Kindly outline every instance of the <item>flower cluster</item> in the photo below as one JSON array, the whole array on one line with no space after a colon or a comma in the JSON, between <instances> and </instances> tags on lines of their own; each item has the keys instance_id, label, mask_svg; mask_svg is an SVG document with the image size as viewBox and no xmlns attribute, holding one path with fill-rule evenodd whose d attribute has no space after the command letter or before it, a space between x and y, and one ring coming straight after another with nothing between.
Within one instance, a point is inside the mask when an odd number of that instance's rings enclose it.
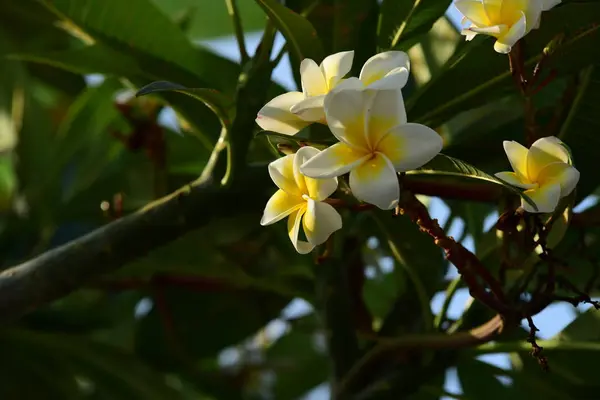
<instances>
[{"instance_id":1,"label":"flower cluster","mask_svg":"<svg viewBox=\"0 0 600 400\"><path fill-rule=\"evenodd\" d=\"M463 22L469 21L471 26L461 32L470 41L478 34L490 35L497 39L493 49L500 53L509 53L514 45L530 31L539 27L542 12L549 10L561 2L561 0L457 0L454 5L464 16Z\"/></svg>"},{"instance_id":2,"label":"flower cluster","mask_svg":"<svg viewBox=\"0 0 600 400\"><path fill-rule=\"evenodd\" d=\"M362 68L359 77L343 78L350 72L354 53L350 51L327 56L320 65L309 59L302 61L300 69L303 92L290 92L274 98L259 111L256 121L261 128L291 136L310 123L325 123L339 142L322 151L308 146L269 164L270 175L280 190L274 194L266 206L261 224L266 225L276 222L289 215L288 230L292 242L299 253L306 253L325 241L335 231L341 228L341 217L325 200L337 189L337 177L349 173L349 185L353 195L358 199L386 210L394 208L399 200L399 186L397 173L420 167L437 155L442 148L442 139L435 131L421 124L408 123L401 90L407 83L410 65L406 53L397 51L380 53L369 59ZM299 228L301 223L307 240L299 240Z\"/></svg>"}]
</instances>

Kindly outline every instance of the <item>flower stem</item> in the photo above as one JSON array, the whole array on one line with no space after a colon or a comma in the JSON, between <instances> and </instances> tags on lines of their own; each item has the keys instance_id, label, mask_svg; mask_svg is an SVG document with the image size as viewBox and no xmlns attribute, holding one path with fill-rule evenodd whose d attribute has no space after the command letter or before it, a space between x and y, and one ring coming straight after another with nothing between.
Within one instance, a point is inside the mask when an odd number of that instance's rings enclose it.
<instances>
[{"instance_id":1,"label":"flower stem","mask_svg":"<svg viewBox=\"0 0 600 400\"><path fill-rule=\"evenodd\" d=\"M236 0L225 0L228 12L233 22L234 32L239 49L241 59L241 63L244 64L249 60L249 56L246 49L243 29Z\"/></svg>"}]
</instances>

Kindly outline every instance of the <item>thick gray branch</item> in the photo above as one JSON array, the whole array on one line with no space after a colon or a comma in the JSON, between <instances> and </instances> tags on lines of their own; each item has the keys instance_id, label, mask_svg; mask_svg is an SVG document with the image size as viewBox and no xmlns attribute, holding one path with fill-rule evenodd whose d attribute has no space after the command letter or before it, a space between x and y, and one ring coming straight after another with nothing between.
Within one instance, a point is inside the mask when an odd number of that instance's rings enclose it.
<instances>
[{"instance_id":1,"label":"thick gray branch","mask_svg":"<svg viewBox=\"0 0 600 400\"><path fill-rule=\"evenodd\" d=\"M270 180L266 176L266 168L262 167L259 171L253 171L252 175L227 189L218 188L207 185L196 186L181 192L162 202L108 224L80 238L45 253L35 258L0 273L0 322L4 323L40 306L66 295L75 290L96 276L114 271L132 260L145 255L154 248L164 245L189 231L203 226L214 220L237 213L260 210L268 200Z\"/></svg>"}]
</instances>

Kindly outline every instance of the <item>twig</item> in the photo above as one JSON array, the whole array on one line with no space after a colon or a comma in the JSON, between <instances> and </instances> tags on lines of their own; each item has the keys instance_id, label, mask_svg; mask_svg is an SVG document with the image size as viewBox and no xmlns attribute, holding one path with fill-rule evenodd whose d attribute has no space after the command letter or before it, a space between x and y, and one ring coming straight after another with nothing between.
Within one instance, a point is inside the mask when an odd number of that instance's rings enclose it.
<instances>
[{"instance_id":1,"label":"twig","mask_svg":"<svg viewBox=\"0 0 600 400\"><path fill-rule=\"evenodd\" d=\"M483 266L478 258L461 244L446 235L437 222L430 217L427 208L410 192L404 191L399 207L400 212L406 214L420 227L422 231L430 235L438 246L445 250L446 258L456 266L469 289L472 296L497 312L502 313L508 313L510 310L502 288L498 280ZM491 295L478 281L479 277L485 282L491 291Z\"/></svg>"},{"instance_id":2,"label":"twig","mask_svg":"<svg viewBox=\"0 0 600 400\"><path fill-rule=\"evenodd\" d=\"M243 29L239 12L237 5L237 0L225 0L226 5L228 13L232 20L234 29L234 32L238 46L242 65L246 63L250 59L246 49Z\"/></svg>"},{"instance_id":3,"label":"twig","mask_svg":"<svg viewBox=\"0 0 600 400\"><path fill-rule=\"evenodd\" d=\"M348 392L361 377L381 356L388 355L395 351L406 349L455 349L469 347L488 342L494 339L499 332L501 332L504 326L504 319L499 315L497 315L484 324L465 332L460 332L449 335L440 333L426 335L422 334L408 335L402 337L391 339L379 339L380 343L361 358L352 368L344 378L340 384L337 391L337 395L340 396Z\"/></svg>"},{"instance_id":4,"label":"twig","mask_svg":"<svg viewBox=\"0 0 600 400\"><path fill-rule=\"evenodd\" d=\"M538 329L533 322L532 317L528 316L527 319L530 331L527 340L530 343L532 347L531 355L536 359L544 371L549 371L548 361L546 357L542 353L543 347L539 346L536 340L536 333Z\"/></svg>"}]
</instances>

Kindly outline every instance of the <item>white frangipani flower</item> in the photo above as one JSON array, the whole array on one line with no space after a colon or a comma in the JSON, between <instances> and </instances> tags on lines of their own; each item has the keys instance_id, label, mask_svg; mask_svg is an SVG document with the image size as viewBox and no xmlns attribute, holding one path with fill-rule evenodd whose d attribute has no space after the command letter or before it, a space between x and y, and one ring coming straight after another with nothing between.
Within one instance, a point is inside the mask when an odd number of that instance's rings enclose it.
<instances>
[{"instance_id":1,"label":"white frangipani flower","mask_svg":"<svg viewBox=\"0 0 600 400\"><path fill-rule=\"evenodd\" d=\"M325 103L325 112L328 125L334 135L340 142L326 149L303 164L300 169L306 176L316 178L332 178L350 172L349 182L352 192L357 199L373 204L382 209L393 209L399 200L399 186L396 173L417 168L431 160L442 148L442 139L435 131L421 124L407 123L405 108L400 90L375 90L367 88L356 78L350 78L327 96Z\"/></svg>"},{"instance_id":2,"label":"white frangipani flower","mask_svg":"<svg viewBox=\"0 0 600 400\"><path fill-rule=\"evenodd\" d=\"M470 41L478 34L490 35L498 39L493 48L500 53L509 53L513 45L532 30L539 27L542 12L550 9L561 2L559 0L457 0L454 5L464 16L463 21L467 20L471 22L471 26L461 32Z\"/></svg>"},{"instance_id":3,"label":"white frangipani flower","mask_svg":"<svg viewBox=\"0 0 600 400\"><path fill-rule=\"evenodd\" d=\"M580 175L579 171L571 165L570 154L562 142L557 137L546 137L538 140L528 149L515 141L503 141L504 148L514 172L504 172L496 173L497 177L512 185L525 190L524 194L530 197L537 206L537 211L527 202L522 199L521 206L529 213L549 213L554 211L562 197L566 196L572 192L578 183Z\"/></svg>"},{"instance_id":4,"label":"white frangipani flower","mask_svg":"<svg viewBox=\"0 0 600 400\"><path fill-rule=\"evenodd\" d=\"M325 242L331 234L342 227L341 216L331 205L323 202L337 189L338 182L336 178L318 180L305 177L299 171L299 166L320 152L316 148L306 146L300 149L294 154L285 156L269 164L268 170L272 179L279 189L270 199L266 206L260 223L264 226L277 222L288 216L288 230L289 236L296 250L302 254L307 254L316 246ZM307 241L299 240L299 232L301 222Z\"/></svg>"},{"instance_id":5,"label":"white frangipani flower","mask_svg":"<svg viewBox=\"0 0 600 400\"><path fill-rule=\"evenodd\" d=\"M290 135L294 135L303 128L314 122L326 123L323 107L326 95L344 81L343 77L350 71L353 60L354 51L346 51L327 56L319 66L311 59L304 59L300 66L300 70L303 92L289 92L276 97L266 104L258 113L256 122L262 129ZM400 51L388 51L374 56L366 61L360 73L360 82L368 88L377 89L400 89L405 86L409 76L410 64L407 54Z\"/></svg>"},{"instance_id":6,"label":"white frangipani flower","mask_svg":"<svg viewBox=\"0 0 600 400\"><path fill-rule=\"evenodd\" d=\"M293 135L306 126L314 122L324 122L323 103L325 95L336 86L342 79L350 71L355 51L346 51L327 56L319 66L311 59L305 59L301 62L300 71L302 86L302 92L292 91L276 97L266 104L258 113L256 122L263 129L289 135Z\"/></svg>"}]
</instances>

